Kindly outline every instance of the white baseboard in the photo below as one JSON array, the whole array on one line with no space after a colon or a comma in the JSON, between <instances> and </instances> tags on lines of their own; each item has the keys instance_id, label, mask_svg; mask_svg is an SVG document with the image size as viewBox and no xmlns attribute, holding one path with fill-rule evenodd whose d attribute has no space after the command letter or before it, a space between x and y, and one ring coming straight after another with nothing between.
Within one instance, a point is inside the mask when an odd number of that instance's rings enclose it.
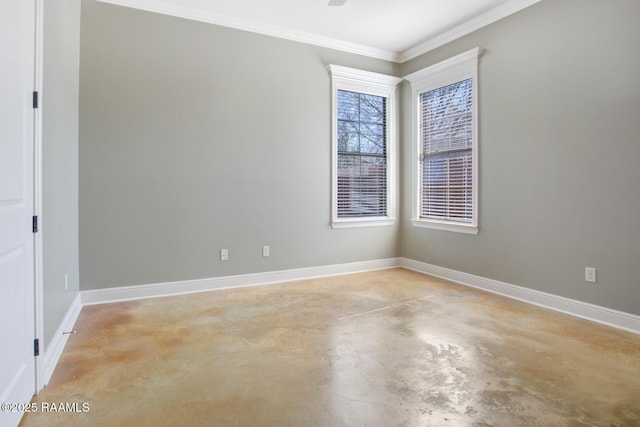
<instances>
[{"instance_id":1,"label":"white baseboard","mask_svg":"<svg viewBox=\"0 0 640 427\"><path fill-rule=\"evenodd\" d=\"M640 334L640 316L635 315L543 292L458 271L401 257L399 265L405 268L448 280L456 283L476 288L567 314L616 328Z\"/></svg>"},{"instance_id":2,"label":"white baseboard","mask_svg":"<svg viewBox=\"0 0 640 427\"><path fill-rule=\"evenodd\" d=\"M127 286L80 292L82 305L89 305L166 296L178 295L224 289L262 285L383 269L401 267L493 293L592 321L635 333L640 335L640 316L635 315L511 284L405 258L391 258L387 259L269 272L173 282L145 285Z\"/></svg>"},{"instance_id":3,"label":"white baseboard","mask_svg":"<svg viewBox=\"0 0 640 427\"><path fill-rule=\"evenodd\" d=\"M178 295L224 289L262 285L354 273L400 267L400 258L387 259L323 266L259 273L192 280L143 285L118 287L96 290L80 291L82 305L99 304L166 296Z\"/></svg>"},{"instance_id":4,"label":"white baseboard","mask_svg":"<svg viewBox=\"0 0 640 427\"><path fill-rule=\"evenodd\" d=\"M64 333L72 330L79 315L82 308L80 294L78 294L72 303L55 333L53 338L50 343L45 343L44 362L43 370L40 384L44 385L48 384L69 337L69 335Z\"/></svg>"}]
</instances>

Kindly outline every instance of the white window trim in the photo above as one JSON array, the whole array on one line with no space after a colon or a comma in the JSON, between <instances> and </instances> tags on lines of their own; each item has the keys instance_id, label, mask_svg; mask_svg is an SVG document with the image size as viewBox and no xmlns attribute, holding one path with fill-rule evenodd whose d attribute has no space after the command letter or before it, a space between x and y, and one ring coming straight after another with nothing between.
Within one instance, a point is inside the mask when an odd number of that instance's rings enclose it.
<instances>
[{"instance_id":1,"label":"white window trim","mask_svg":"<svg viewBox=\"0 0 640 427\"><path fill-rule=\"evenodd\" d=\"M412 201L412 226L417 227L472 234L478 234L479 155L478 146L478 58L483 52L482 48L477 47L470 50L406 76L412 87ZM472 143L473 157L473 166L472 223L466 224L450 221L421 218L420 213L421 196L419 159L421 147L419 139L420 132L419 97L423 93L461 81L471 78L473 83L473 139Z\"/></svg>"},{"instance_id":2,"label":"white window trim","mask_svg":"<svg viewBox=\"0 0 640 427\"><path fill-rule=\"evenodd\" d=\"M394 225L396 221L397 193L396 189L397 161L396 135L396 87L402 78L335 65L328 65L328 69L331 76L331 124L331 177L332 181L331 194L331 228L347 228ZM386 119L387 127L386 143L387 157L387 174L386 178L387 190L387 215L382 217L350 218L339 218L337 210L337 188L338 184L337 175L338 150L337 131L337 90L343 90L368 94L387 98L387 115Z\"/></svg>"}]
</instances>

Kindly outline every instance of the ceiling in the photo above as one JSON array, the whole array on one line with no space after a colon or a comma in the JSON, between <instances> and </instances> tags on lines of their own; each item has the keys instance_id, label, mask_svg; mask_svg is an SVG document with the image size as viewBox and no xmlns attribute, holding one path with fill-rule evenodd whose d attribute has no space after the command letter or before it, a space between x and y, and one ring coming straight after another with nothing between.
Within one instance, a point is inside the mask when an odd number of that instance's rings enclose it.
<instances>
[{"instance_id":1,"label":"ceiling","mask_svg":"<svg viewBox=\"0 0 640 427\"><path fill-rule=\"evenodd\" d=\"M348 0L344 6L328 6L329 0L98 0L105 2L254 32L346 51L397 62L403 62L435 48L533 4L541 0Z\"/></svg>"}]
</instances>

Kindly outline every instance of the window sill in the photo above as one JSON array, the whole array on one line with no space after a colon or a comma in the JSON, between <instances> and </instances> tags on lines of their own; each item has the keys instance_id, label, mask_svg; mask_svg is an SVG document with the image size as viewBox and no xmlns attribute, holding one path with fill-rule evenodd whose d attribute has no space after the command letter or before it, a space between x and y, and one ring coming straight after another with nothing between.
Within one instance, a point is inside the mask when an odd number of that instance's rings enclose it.
<instances>
[{"instance_id":1,"label":"window sill","mask_svg":"<svg viewBox=\"0 0 640 427\"><path fill-rule=\"evenodd\" d=\"M333 229L348 228L377 227L375 226L387 226L394 225L397 219L393 218L376 218L368 219L357 218L353 219L348 219L332 220L331 226Z\"/></svg>"},{"instance_id":2,"label":"window sill","mask_svg":"<svg viewBox=\"0 0 640 427\"><path fill-rule=\"evenodd\" d=\"M411 224L415 227L420 228L426 228L439 230L444 231L457 232L461 233L477 235L478 233L478 227L475 225L466 225L442 221L429 220L421 219L413 219Z\"/></svg>"}]
</instances>

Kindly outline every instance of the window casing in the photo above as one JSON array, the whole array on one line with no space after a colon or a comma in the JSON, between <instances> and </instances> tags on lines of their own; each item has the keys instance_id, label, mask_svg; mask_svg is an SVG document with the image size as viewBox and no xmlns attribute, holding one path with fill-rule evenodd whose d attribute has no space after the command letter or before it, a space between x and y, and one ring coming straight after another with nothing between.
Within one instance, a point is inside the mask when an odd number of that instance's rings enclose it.
<instances>
[{"instance_id":1,"label":"window casing","mask_svg":"<svg viewBox=\"0 0 640 427\"><path fill-rule=\"evenodd\" d=\"M395 179L396 170L395 123L395 90L400 78L343 67L329 65L332 81L332 210L331 226L335 228L373 226L394 224L396 217L396 202Z\"/></svg>"},{"instance_id":2,"label":"window casing","mask_svg":"<svg viewBox=\"0 0 640 427\"><path fill-rule=\"evenodd\" d=\"M478 105L478 91L477 66L481 48L476 48L404 77L411 82L413 97L413 200L412 225L420 227L474 234L478 234L478 133L477 129Z\"/></svg>"}]
</instances>

